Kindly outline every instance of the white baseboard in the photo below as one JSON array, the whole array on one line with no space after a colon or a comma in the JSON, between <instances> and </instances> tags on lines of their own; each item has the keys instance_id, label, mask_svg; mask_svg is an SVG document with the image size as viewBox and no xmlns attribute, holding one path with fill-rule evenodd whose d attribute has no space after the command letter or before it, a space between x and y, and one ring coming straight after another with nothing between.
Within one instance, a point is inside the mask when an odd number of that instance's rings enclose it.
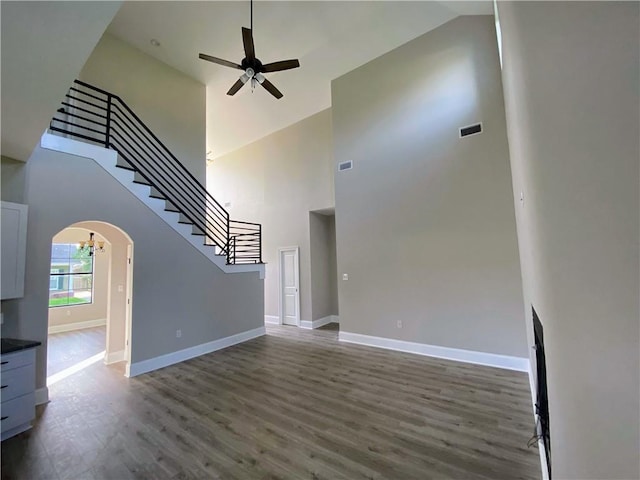
<instances>
[{"instance_id":1,"label":"white baseboard","mask_svg":"<svg viewBox=\"0 0 640 480\"><path fill-rule=\"evenodd\" d=\"M49 326L48 330L48 334L53 334L84 329L88 328L92 328L106 325L107 321L106 319L96 319L94 320L89 320L85 321L66 324L61 325Z\"/></svg>"},{"instance_id":2,"label":"white baseboard","mask_svg":"<svg viewBox=\"0 0 640 480\"><path fill-rule=\"evenodd\" d=\"M332 321L331 319L331 323L339 323L337 324L341 323L339 321L339 316L337 315L331 315Z\"/></svg>"},{"instance_id":3,"label":"white baseboard","mask_svg":"<svg viewBox=\"0 0 640 480\"><path fill-rule=\"evenodd\" d=\"M340 341L388 349L439 358L506 369L527 372L529 369L529 359L525 358L480 352L418 343L341 331L339 334Z\"/></svg>"},{"instance_id":4,"label":"white baseboard","mask_svg":"<svg viewBox=\"0 0 640 480\"><path fill-rule=\"evenodd\" d=\"M111 364L120 362L125 360L125 351L123 348L123 350L112 352L106 354L105 353L104 364L109 365Z\"/></svg>"},{"instance_id":5,"label":"white baseboard","mask_svg":"<svg viewBox=\"0 0 640 480\"><path fill-rule=\"evenodd\" d=\"M132 377L182 362L195 357L214 352L218 350L262 336L266 334L266 327L261 327L192 347L131 364L126 369L125 376Z\"/></svg>"},{"instance_id":6,"label":"white baseboard","mask_svg":"<svg viewBox=\"0 0 640 480\"><path fill-rule=\"evenodd\" d=\"M328 324L335 322L334 318L338 318L336 316L330 315L320 319L312 321L300 320L300 328L309 329L315 329Z\"/></svg>"},{"instance_id":7,"label":"white baseboard","mask_svg":"<svg viewBox=\"0 0 640 480\"><path fill-rule=\"evenodd\" d=\"M265 315L265 324L280 324L280 318L277 316L269 315Z\"/></svg>"},{"instance_id":8,"label":"white baseboard","mask_svg":"<svg viewBox=\"0 0 640 480\"><path fill-rule=\"evenodd\" d=\"M49 402L49 400L48 387L44 386L46 387L39 388L35 390L35 404L38 405L44 404Z\"/></svg>"}]
</instances>

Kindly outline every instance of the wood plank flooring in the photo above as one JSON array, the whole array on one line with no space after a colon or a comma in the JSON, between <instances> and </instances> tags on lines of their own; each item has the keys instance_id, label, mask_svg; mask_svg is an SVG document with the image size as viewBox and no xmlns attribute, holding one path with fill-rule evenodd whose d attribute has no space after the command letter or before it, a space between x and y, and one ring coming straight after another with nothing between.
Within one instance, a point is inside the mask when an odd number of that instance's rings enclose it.
<instances>
[{"instance_id":1,"label":"wood plank flooring","mask_svg":"<svg viewBox=\"0 0 640 480\"><path fill-rule=\"evenodd\" d=\"M335 324L312 331L288 327L269 326L267 336L132 379L123 378L122 366L95 364L51 387L52 403L40 408L35 429L2 443L2 479L9 479L226 479L418 479L441 478L482 479L540 479L538 450L526 446L533 429L532 406L526 374L388 351L338 342Z\"/></svg>"},{"instance_id":2,"label":"wood plank flooring","mask_svg":"<svg viewBox=\"0 0 640 480\"><path fill-rule=\"evenodd\" d=\"M67 332L52 334L48 335L47 362L47 376L51 376L84 360L105 350L106 340L106 326L97 327Z\"/></svg>"}]
</instances>

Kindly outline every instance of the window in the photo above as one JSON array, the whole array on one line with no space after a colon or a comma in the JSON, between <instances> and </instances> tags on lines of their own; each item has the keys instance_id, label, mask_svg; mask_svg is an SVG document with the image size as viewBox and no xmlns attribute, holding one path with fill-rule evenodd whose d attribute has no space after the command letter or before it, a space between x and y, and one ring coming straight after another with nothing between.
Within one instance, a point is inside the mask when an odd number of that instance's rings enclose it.
<instances>
[{"instance_id":1,"label":"window","mask_svg":"<svg viewBox=\"0 0 640 480\"><path fill-rule=\"evenodd\" d=\"M66 306L92 303L94 257L89 255L88 251L79 249L78 244L52 243L49 291L49 307Z\"/></svg>"}]
</instances>

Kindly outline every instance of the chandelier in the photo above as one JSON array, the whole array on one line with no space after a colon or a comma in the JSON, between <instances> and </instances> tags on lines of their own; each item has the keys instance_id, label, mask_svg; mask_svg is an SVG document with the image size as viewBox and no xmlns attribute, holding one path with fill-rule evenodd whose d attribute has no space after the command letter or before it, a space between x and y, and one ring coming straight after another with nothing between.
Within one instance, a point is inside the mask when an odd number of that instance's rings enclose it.
<instances>
[{"instance_id":1,"label":"chandelier","mask_svg":"<svg viewBox=\"0 0 640 480\"><path fill-rule=\"evenodd\" d=\"M96 252L102 253L105 252L104 241L98 241L94 240L94 234L92 231L90 234L89 240L81 240L79 243L79 249L84 252L88 252L89 256L91 256Z\"/></svg>"}]
</instances>

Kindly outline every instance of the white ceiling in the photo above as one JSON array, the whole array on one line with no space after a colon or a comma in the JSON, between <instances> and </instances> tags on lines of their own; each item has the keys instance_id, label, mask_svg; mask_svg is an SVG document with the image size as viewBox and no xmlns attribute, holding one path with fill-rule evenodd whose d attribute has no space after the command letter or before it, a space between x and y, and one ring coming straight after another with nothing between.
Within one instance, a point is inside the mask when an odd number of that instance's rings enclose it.
<instances>
[{"instance_id":1,"label":"white ceiling","mask_svg":"<svg viewBox=\"0 0 640 480\"><path fill-rule=\"evenodd\" d=\"M257 57L265 63L298 57L302 68L266 75L285 95L278 101L260 87L253 93L247 85L232 98L225 94L242 72L199 60L198 53L204 53L239 63L243 57L241 26L250 27L249 1L213 2L145 2L131 1L123 4L107 31L143 51L207 85L207 147L213 158L227 153L331 106L330 81L462 14L492 14L492 3L488 1L468 2L388 1L255 1L254 6L254 39ZM162 44L157 48L150 43L152 37Z\"/></svg>"}]
</instances>

